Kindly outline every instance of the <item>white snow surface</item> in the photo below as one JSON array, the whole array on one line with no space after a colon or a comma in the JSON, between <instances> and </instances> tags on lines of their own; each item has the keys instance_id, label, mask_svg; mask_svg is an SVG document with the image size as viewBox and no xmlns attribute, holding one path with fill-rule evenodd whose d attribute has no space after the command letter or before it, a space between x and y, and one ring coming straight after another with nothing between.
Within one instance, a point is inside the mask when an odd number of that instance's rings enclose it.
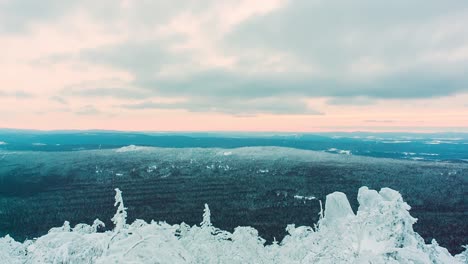
<instances>
[{"instance_id":1,"label":"white snow surface","mask_svg":"<svg viewBox=\"0 0 468 264\"><path fill-rule=\"evenodd\" d=\"M300 200L305 200L309 201L317 199L315 196L306 196L298 195L294 195L294 197L292 198Z\"/></svg>"},{"instance_id":2,"label":"white snow surface","mask_svg":"<svg viewBox=\"0 0 468 264\"><path fill-rule=\"evenodd\" d=\"M387 141L382 141L382 143L389 144L397 144L406 143L410 143L413 141L405 140L385 140Z\"/></svg>"},{"instance_id":3,"label":"white snow surface","mask_svg":"<svg viewBox=\"0 0 468 264\"><path fill-rule=\"evenodd\" d=\"M115 150L117 152L121 152L119 153L126 152L139 151L144 150L149 148L147 147L133 145L129 145L129 146L122 147Z\"/></svg>"},{"instance_id":4,"label":"white snow surface","mask_svg":"<svg viewBox=\"0 0 468 264\"><path fill-rule=\"evenodd\" d=\"M288 225L286 229L289 234L280 242L275 242L271 245L265 245L265 240L258 236L258 231L250 227L237 227L233 233L221 230L213 226L210 219L211 213L207 204L204 210L203 219L200 225L190 226L184 223L173 225L161 222L137 220L131 224L126 223L127 214L121 191L116 189L115 204L117 211L112 220L115 226L111 231L97 232L98 228L105 225L97 219L92 225L79 224L72 228L67 221L62 227L51 229L48 234L33 240L28 240L23 243L17 242L8 235L0 239L0 259L2 263L166 263L286 263L290 264L321 263L467 263L468 249L456 256L452 256L445 248L441 247L434 241L430 244L425 244L423 239L413 231L413 225L416 221L409 213L410 206L402 200L401 195L396 191L386 188L376 191L361 186L358 194L359 208L356 214L352 211L345 193L336 192L326 196L325 212L320 212L321 220L313 227Z\"/></svg>"},{"instance_id":5,"label":"white snow surface","mask_svg":"<svg viewBox=\"0 0 468 264\"><path fill-rule=\"evenodd\" d=\"M340 154L351 155L352 155L352 154L351 150L342 150L334 148L330 148L326 151Z\"/></svg>"}]
</instances>

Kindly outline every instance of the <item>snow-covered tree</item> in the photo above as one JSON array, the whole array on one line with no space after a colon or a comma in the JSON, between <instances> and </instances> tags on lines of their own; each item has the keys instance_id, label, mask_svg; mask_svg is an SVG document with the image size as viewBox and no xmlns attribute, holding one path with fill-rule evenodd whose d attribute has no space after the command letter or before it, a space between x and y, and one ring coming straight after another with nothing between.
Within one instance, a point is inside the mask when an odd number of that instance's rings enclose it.
<instances>
[{"instance_id":1,"label":"snow-covered tree","mask_svg":"<svg viewBox=\"0 0 468 264\"><path fill-rule=\"evenodd\" d=\"M116 188L115 203L117 211L112 220L115 225L115 229L105 232L96 232L104 224L97 219L92 225L79 224L72 228L67 221L62 227L51 229L49 233L34 240L30 240L20 243L7 236L0 239L0 263L162 263L172 264L183 263L289 263L293 264L316 263L427 263L440 264L467 263L468 249L456 256L452 256L445 248L439 246L435 240L429 246L412 228L416 220L409 214L410 206L404 202L400 194L393 190L384 187L379 192L362 187L358 193L359 208L356 214L352 211L345 194L336 192L326 196L325 210L315 228L304 226L287 225L288 235L281 241L268 246L253 227L237 227L232 233L215 228L211 222L211 212L206 204L200 226L189 226L183 223L179 225L171 225L161 222L137 220L131 224L126 223L127 215L120 190Z\"/></svg>"}]
</instances>

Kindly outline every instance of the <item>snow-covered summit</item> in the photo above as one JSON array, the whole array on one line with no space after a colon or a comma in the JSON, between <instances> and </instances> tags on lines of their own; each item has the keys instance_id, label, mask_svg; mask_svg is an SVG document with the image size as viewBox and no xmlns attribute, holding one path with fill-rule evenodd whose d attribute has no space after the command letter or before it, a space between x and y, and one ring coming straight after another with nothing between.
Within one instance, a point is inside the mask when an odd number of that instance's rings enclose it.
<instances>
[{"instance_id":1,"label":"snow-covered summit","mask_svg":"<svg viewBox=\"0 0 468 264\"><path fill-rule=\"evenodd\" d=\"M327 195L324 214L314 227L296 227L290 224L286 229L288 234L281 242L265 245L265 240L259 237L257 230L250 227L237 227L232 233L218 229L211 224L209 207L205 205L203 220L200 226L189 226L183 223L179 225L170 225L164 222L148 222L137 220L131 224L126 224L126 209L123 204L122 193L116 188L116 200L117 212L113 219L115 226L112 231L100 232L95 231L104 224L97 219L93 225L79 224L72 228L67 221L62 227L51 229L48 234L36 239L20 243L7 236L0 239L0 259L6 263L201 263L368 263L467 263L468 249L456 256L452 256L446 249L441 247L434 241L428 245L413 229L413 225L416 221L409 213L410 206L404 202L400 194L396 191L384 187L380 192L361 187L358 194L359 208L356 215L352 210L345 194L337 192Z\"/></svg>"},{"instance_id":2,"label":"snow-covered summit","mask_svg":"<svg viewBox=\"0 0 468 264\"><path fill-rule=\"evenodd\" d=\"M138 151L148 149L148 147L139 146L133 145L128 145L130 146L125 146L117 149L114 151L122 153L123 152L127 152Z\"/></svg>"}]
</instances>

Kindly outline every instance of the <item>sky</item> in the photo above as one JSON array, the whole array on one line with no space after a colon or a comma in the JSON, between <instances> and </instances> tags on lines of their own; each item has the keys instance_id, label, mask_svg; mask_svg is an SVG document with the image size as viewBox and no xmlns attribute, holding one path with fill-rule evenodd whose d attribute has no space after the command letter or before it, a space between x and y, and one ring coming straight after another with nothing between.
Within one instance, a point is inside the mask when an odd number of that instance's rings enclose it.
<instances>
[{"instance_id":1,"label":"sky","mask_svg":"<svg viewBox=\"0 0 468 264\"><path fill-rule=\"evenodd\" d=\"M144 0L92 0L73 1L51 0L0 0L0 128L49 129L99 129L145 131L293 131L297 132L352 131L468 132L468 1L411 0L380 1L372 0L343 1L333 0L176 0L172 1Z\"/></svg>"}]
</instances>

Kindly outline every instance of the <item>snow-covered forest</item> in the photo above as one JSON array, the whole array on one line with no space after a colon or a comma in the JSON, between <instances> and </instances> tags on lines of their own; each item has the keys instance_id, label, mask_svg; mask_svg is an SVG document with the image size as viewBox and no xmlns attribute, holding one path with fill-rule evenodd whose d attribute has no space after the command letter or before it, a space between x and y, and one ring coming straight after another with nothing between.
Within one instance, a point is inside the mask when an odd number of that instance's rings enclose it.
<instances>
[{"instance_id":1,"label":"snow-covered forest","mask_svg":"<svg viewBox=\"0 0 468 264\"><path fill-rule=\"evenodd\" d=\"M53 228L44 236L20 243L8 236L0 239L0 258L3 263L169 263L402 263L468 263L468 250L454 257L434 240L431 244L425 244L423 239L412 229L416 219L409 214L410 206L402 198L398 192L384 187L380 192L361 187L358 194L359 210L354 213L345 194L338 192L330 194L326 197L325 207L320 214L320 220L313 227L305 226L296 227L293 223L285 228L289 234L282 240L268 246L253 227L238 227L231 233L212 226L210 209L206 204L200 225L190 226L184 223L173 225L161 222L137 220L130 224L126 222L127 214L121 191L116 189L115 204L117 211L112 220L114 226L111 231L99 232L104 223L96 219L92 225L80 224L73 227L66 221L62 227Z\"/></svg>"}]
</instances>

